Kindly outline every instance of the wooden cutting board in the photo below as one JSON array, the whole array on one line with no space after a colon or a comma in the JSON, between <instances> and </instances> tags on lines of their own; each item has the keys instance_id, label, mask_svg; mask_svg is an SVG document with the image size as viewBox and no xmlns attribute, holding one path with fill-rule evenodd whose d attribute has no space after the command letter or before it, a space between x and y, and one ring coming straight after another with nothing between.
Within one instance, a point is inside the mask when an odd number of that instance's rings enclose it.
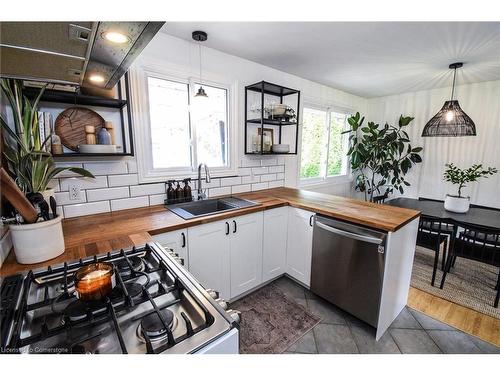
<instances>
[{"instance_id":1,"label":"wooden cutting board","mask_svg":"<svg viewBox=\"0 0 500 375\"><path fill-rule=\"evenodd\" d=\"M85 125L90 125L94 126L96 130L96 135L104 125L105 121L98 113L90 109L82 107L70 107L59 114L55 122L55 132L61 139L61 143L68 148L74 151L78 152L78 145L86 143Z\"/></svg>"}]
</instances>

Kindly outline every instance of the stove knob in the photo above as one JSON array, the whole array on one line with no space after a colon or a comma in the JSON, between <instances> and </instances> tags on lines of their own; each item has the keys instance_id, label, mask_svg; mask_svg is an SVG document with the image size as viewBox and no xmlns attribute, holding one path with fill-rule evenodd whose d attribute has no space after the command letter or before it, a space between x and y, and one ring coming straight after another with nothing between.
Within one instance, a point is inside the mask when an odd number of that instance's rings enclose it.
<instances>
[{"instance_id":1,"label":"stove knob","mask_svg":"<svg viewBox=\"0 0 500 375\"><path fill-rule=\"evenodd\" d=\"M224 299L220 298L219 298L215 300L222 308L223 310L227 310L228 308L228 304Z\"/></svg>"},{"instance_id":2,"label":"stove knob","mask_svg":"<svg viewBox=\"0 0 500 375\"><path fill-rule=\"evenodd\" d=\"M230 317L238 323L240 323L241 317L241 312L237 310L227 310L226 313L230 315Z\"/></svg>"},{"instance_id":3,"label":"stove knob","mask_svg":"<svg viewBox=\"0 0 500 375\"><path fill-rule=\"evenodd\" d=\"M218 299L219 297L219 292L216 291L212 289L206 289L207 294L208 293L210 297L214 299Z\"/></svg>"}]
</instances>

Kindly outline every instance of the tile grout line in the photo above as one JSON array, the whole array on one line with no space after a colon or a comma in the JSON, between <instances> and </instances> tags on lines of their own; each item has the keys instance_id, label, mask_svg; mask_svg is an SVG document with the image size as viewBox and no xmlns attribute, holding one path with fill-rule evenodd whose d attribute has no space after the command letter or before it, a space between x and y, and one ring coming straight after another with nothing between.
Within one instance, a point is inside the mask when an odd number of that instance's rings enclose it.
<instances>
[{"instance_id":1,"label":"tile grout line","mask_svg":"<svg viewBox=\"0 0 500 375\"><path fill-rule=\"evenodd\" d=\"M439 350L440 352L444 354L444 351L432 337L425 329L415 316L411 313L411 311L409 307L405 306L405 307L408 312L413 318L421 328L421 331L425 332L425 333L431 340L436 346Z\"/></svg>"},{"instance_id":2,"label":"tile grout line","mask_svg":"<svg viewBox=\"0 0 500 375\"><path fill-rule=\"evenodd\" d=\"M312 329L312 333L315 346L316 349L316 353L320 355L319 350L314 329L317 325L321 324L322 317L319 323L314 327ZM306 305L308 308L309 310L309 298L308 298L306 293L304 292L305 299L306 301Z\"/></svg>"}]
</instances>

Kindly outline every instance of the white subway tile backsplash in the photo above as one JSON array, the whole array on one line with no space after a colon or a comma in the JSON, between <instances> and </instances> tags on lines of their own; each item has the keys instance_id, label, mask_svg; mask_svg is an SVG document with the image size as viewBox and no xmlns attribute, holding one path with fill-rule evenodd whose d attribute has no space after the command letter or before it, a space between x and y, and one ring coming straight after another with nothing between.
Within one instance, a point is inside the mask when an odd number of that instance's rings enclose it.
<instances>
[{"instance_id":1,"label":"white subway tile backsplash","mask_svg":"<svg viewBox=\"0 0 500 375\"><path fill-rule=\"evenodd\" d=\"M283 165L280 165L276 166L270 166L269 169L269 173L279 173L284 172L284 167Z\"/></svg>"},{"instance_id":2,"label":"white subway tile backsplash","mask_svg":"<svg viewBox=\"0 0 500 375\"><path fill-rule=\"evenodd\" d=\"M201 185L203 189L209 188L213 188L221 186L220 185L220 179L218 178L212 178L210 182L211 183L208 183L204 180L201 181Z\"/></svg>"},{"instance_id":3,"label":"white subway tile backsplash","mask_svg":"<svg viewBox=\"0 0 500 375\"><path fill-rule=\"evenodd\" d=\"M69 186L74 184L80 187L80 189L88 189L103 188L107 187L107 176L98 176L94 178L84 178L80 177L76 178L68 178L60 179L60 191L69 191Z\"/></svg>"},{"instance_id":4,"label":"white subway tile backsplash","mask_svg":"<svg viewBox=\"0 0 500 375\"><path fill-rule=\"evenodd\" d=\"M240 185L232 186L231 191L232 194L234 194L246 192L251 191L251 186L250 184L246 184L244 185Z\"/></svg>"},{"instance_id":5,"label":"white subway tile backsplash","mask_svg":"<svg viewBox=\"0 0 500 375\"><path fill-rule=\"evenodd\" d=\"M62 218L66 217L64 215L64 210L62 206L57 206L56 211L57 215L62 217Z\"/></svg>"},{"instance_id":6,"label":"white subway tile backsplash","mask_svg":"<svg viewBox=\"0 0 500 375\"><path fill-rule=\"evenodd\" d=\"M270 181L268 185L269 188L281 187L284 186L284 180L278 180L276 181Z\"/></svg>"},{"instance_id":7,"label":"white subway tile backsplash","mask_svg":"<svg viewBox=\"0 0 500 375\"><path fill-rule=\"evenodd\" d=\"M222 187L226 186L230 186L234 185L241 184L241 177L230 177L226 178L221 178L220 180L220 184Z\"/></svg>"},{"instance_id":8,"label":"white subway tile backsplash","mask_svg":"<svg viewBox=\"0 0 500 375\"><path fill-rule=\"evenodd\" d=\"M251 189L252 187L252 191L254 191L266 189L268 188L268 182L262 182L264 183L260 183L252 184Z\"/></svg>"},{"instance_id":9,"label":"white subway tile backsplash","mask_svg":"<svg viewBox=\"0 0 500 375\"><path fill-rule=\"evenodd\" d=\"M84 166L85 168L95 175L105 175L124 174L128 173L127 163L123 161L116 161L114 162L105 162L85 163Z\"/></svg>"},{"instance_id":10,"label":"white subway tile backsplash","mask_svg":"<svg viewBox=\"0 0 500 375\"><path fill-rule=\"evenodd\" d=\"M256 167L261 166L261 161L262 160L253 158L247 157L242 157L240 163L241 167Z\"/></svg>"},{"instance_id":11,"label":"white subway tile backsplash","mask_svg":"<svg viewBox=\"0 0 500 375\"><path fill-rule=\"evenodd\" d=\"M277 164L280 165L284 165L285 163L285 157L281 156L277 157Z\"/></svg>"},{"instance_id":12,"label":"white subway tile backsplash","mask_svg":"<svg viewBox=\"0 0 500 375\"><path fill-rule=\"evenodd\" d=\"M57 168L58 167L75 167L82 168L83 166L83 164L79 163L61 163L60 162L56 163ZM59 173L57 177L59 178L66 177L72 177L81 176L77 174L69 171L64 171L60 173Z\"/></svg>"},{"instance_id":13,"label":"white subway tile backsplash","mask_svg":"<svg viewBox=\"0 0 500 375\"><path fill-rule=\"evenodd\" d=\"M209 197L221 196L222 195L227 195L231 194L231 187L222 187L220 188L213 188L209 189Z\"/></svg>"},{"instance_id":14,"label":"white subway tile backsplash","mask_svg":"<svg viewBox=\"0 0 500 375\"><path fill-rule=\"evenodd\" d=\"M259 176L261 177L261 182L270 181L276 180L276 174L265 174L267 175L263 175Z\"/></svg>"},{"instance_id":15,"label":"white subway tile backsplash","mask_svg":"<svg viewBox=\"0 0 500 375\"><path fill-rule=\"evenodd\" d=\"M261 165L263 166L267 166L276 165L277 163L277 159L273 158L266 158L261 160Z\"/></svg>"},{"instance_id":16,"label":"white subway tile backsplash","mask_svg":"<svg viewBox=\"0 0 500 375\"><path fill-rule=\"evenodd\" d=\"M125 198L129 197L129 187L113 187L115 188L110 188L91 190L86 190L87 198L88 202L97 201L108 200L121 198Z\"/></svg>"},{"instance_id":17,"label":"white subway tile backsplash","mask_svg":"<svg viewBox=\"0 0 500 375\"><path fill-rule=\"evenodd\" d=\"M260 175L265 174L269 172L269 168L267 167L261 167L259 168L252 168L252 173L255 175Z\"/></svg>"},{"instance_id":18,"label":"white subway tile backsplash","mask_svg":"<svg viewBox=\"0 0 500 375\"><path fill-rule=\"evenodd\" d=\"M64 206L64 214L65 218L101 213L110 212L110 201L100 201L102 202L82 203L83 204L68 205Z\"/></svg>"},{"instance_id":19,"label":"white subway tile backsplash","mask_svg":"<svg viewBox=\"0 0 500 375\"><path fill-rule=\"evenodd\" d=\"M277 177L278 181L280 179L285 179L285 173L277 173Z\"/></svg>"},{"instance_id":20,"label":"white subway tile backsplash","mask_svg":"<svg viewBox=\"0 0 500 375\"><path fill-rule=\"evenodd\" d=\"M165 193L166 189L164 183L157 183L155 184L147 184L132 186L130 188L130 192L132 197L145 195L149 195Z\"/></svg>"},{"instance_id":21,"label":"white subway tile backsplash","mask_svg":"<svg viewBox=\"0 0 500 375\"><path fill-rule=\"evenodd\" d=\"M138 185L138 175L136 174L126 174L122 175L112 175L108 176L108 181L109 187L124 186L134 185Z\"/></svg>"},{"instance_id":22,"label":"white subway tile backsplash","mask_svg":"<svg viewBox=\"0 0 500 375\"><path fill-rule=\"evenodd\" d=\"M122 210L126 209L142 207L149 206L149 197L147 196L141 196L139 197L129 198L113 200L111 202L111 210L114 211Z\"/></svg>"},{"instance_id":23,"label":"white subway tile backsplash","mask_svg":"<svg viewBox=\"0 0 500 375\"><path fill-rule=\"evenodd\" d=\"M164 202L166 198L166 194L159 194L157 195L150 195L149 198L149 204L150 206L164 204Z\"/></svg>"},{"instance_id":24,"label":"white subway tile backsplash","mask_svg":"<svg viewBox=\"0 0 500 375\"><path fill-rule=\"evenodd\" d=\"M245 184L252 183L256 183L260 182L260 176L256 175L249 175L251 176L246 176L242 177L242 183Z\"/></svg>"},{"instance_id":25,"label":"white subway tile backsplash","mask_svg":"<svg viewBox=\"0 0 500 375\"><path fill-rule=\"evenodd\" d=\"M73 200L70 200L69 192L56 192L55 195L56 202L58 206L70 205L73 204L82 203L86 202L85 190L80 190L80 193L77 199Z\"/></svg>"},{"instance_id":26,"label":"white subway tile backsplash","mask_svg":"<svg viewBox=\"0 0 500 375\"><path fill-rule=\"evenodd\" d=\"M251 173L251 168L239 168L238 171L238 176L246 176L251 175L252 171Z\"/></svg>"}]
</instances>

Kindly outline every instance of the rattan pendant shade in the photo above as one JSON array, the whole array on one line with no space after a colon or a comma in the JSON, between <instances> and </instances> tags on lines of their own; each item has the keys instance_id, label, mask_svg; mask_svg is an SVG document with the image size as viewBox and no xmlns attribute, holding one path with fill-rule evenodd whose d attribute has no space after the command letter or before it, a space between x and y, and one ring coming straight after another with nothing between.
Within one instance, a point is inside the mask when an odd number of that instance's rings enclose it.
<instances>
[{"instance_id":1,"label":"rattan pendant shade","mask_svg":"<svg viewBox=\"0 0 500 375\"><path fill-rule=\"evenodd\" d=\"M455 63L450 65L450 69L454 69L454 74L452 90L451 100L445 102L440 111L428 121L423 130L422 135L424 137L447 137L470 136L476 136L476 128L473 121L461 108L457 100L453 99L456 74L456 69L462 67L463 63Z\"/></svg>"}]
</instances>

